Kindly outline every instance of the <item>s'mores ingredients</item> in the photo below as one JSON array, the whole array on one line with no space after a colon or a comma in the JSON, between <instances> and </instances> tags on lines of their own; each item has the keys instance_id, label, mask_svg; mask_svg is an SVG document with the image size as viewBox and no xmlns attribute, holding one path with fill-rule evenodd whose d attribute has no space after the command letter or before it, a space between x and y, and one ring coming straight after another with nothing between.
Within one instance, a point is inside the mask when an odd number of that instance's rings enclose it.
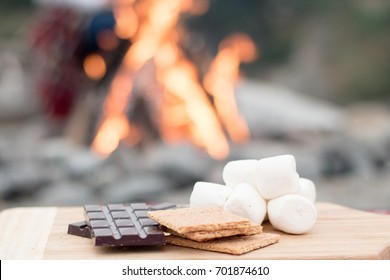
<instances>
[{"instance_id":1,"label":"s'mores ingredients","mask_svg":"<svg viewBox=\"0 0 390 280\"><path fill-rule=\"evenodd\" d=\"M167 236L166 239L167 244L170 244L185 247L193 248L203 250L227 253L235 255L240 255L275 243L280 240L280 235L276 234L268 233L263 233L254 235L246 236L238 236L228 237L210 241L200 242L195 241L173 235Z\"/></svg>"},{"instance_id":2,"label":"s'mores ingredients","mask_svg":"<svg viewBox=\"0 0 390 280\"><path fill-rule=\"evenodd\" d=\"M240 226L235 228L229 229L220 229L209 231L195 231L181 234L174 231L168 228L163 228L165 232L171 233L171 234L192 240L200 242L212 240L220 238L233 236L238 235L252 235L262 233L263 228L261 225L252 223L251 225L247 226Z\"/></svg>"},{"instance_id":3,"label":"s'mores ingredients","mask_svg":"<svg viewBox=\"0 0 390 280\"><path fill-rule=\"evenodd\" d=\"M301 195L295 194L288 194L273 199L268 202L267 207L269 220L273 227L284 232L292 234L302 234L310 230L314 225L316 221L317 217L317 212L313 202L307 198Z\"/></svg>"},{"instance_id":4,"label":"s'mores ingredients","mask_svg":"<svg viewBox=\"0 0 390 280\"><path fill-rule=\"evenodd\" d=\"M316 198L316 189L314 183L310 180L305 178L301 178L299 179L300 185L300 189L299 194L302 195L306 197L313 202L315 202Z\"/></svg>"},{"instance_id":5,"label":"s'mores ingredients","mask_svg":"<svg viewBox=\"0 0 390 280\"><path fill-rule=\"evenodd\" d=\"M316 199L316 188L314 184L311 180L304 178L300 178L296 170L296 161L293 155L286 154L264 158L257 160L251 159L230 161L224 167L222 176L225 185L201 182L195 184L190 200L190 206L211 205L222 207L230 212L251 220L252 222L260 224L265 221L270 221L274 227L288 233L299 234L307 232L315 224L317 216L314 202Z\"/></svg>"},{"instance_id":6,"label":"s'mores ingredients","mask_svg":"<svg viewBox=\"0 0 390 280\"><path fill-rule=\"evenodd\" d=\"M257 188L262 197L268 200L275 198L282 195L289 194L298 193L300 189L299 179L299 175L296 171L296 165L295 158L291 155L281 155L279 156L271 157L260 159L256 167L257 183Z\"/></svg>"},{"instance_id":7,"label":"s'mores ingredients","mask_svg":"<svg viewBox=\"0 0 390 280\"><path fill-rule=\"evenodd\" d=\"M246 183L256 188L257 181L256 183L256 167L259 160L251 159L245 160L237 160L228 162L224 167L222 174L222 177L225 184L230 187L234 187L241 183Z\"/></svg>"},{"instance_id":8,"label":"s'mores ingredients","mask_svg":"<svg viewBox=\"0 0 390 280\"><path fill-rule=\"evenodd\" d=\"M166 227L180 234L199 231L213 231L238 228L239 227L247 227L252 225L252 221L229 212L219 207L205 206L203 207L180 208L172 210L149 211L148 216L156 221L161 225Z\"/></svg>"},{"instance_id":9,"label":"s'mores ingredients","mask_svg":"<svg viewBox=\"0 0 390 280\"><path fill-rule=\"evenodd\" d=\"M267 210L266 203L265 199L259 194L255 188L250 185L246 183L240 183L233 189L225 203L225 209L232 213L236 214L240 216L248 219L258 224L262 223L265 216Z\"/></svg>"},{"instance_id":10,"label":"s'mores ingredients","mask_svg":"<svg viewBox=\"0 0 390 280\"><path fill-rule=\"evenodd\" d=\"M224 185L207 182L197 182L194 186L193 190L190 197L190 207L203 206L214 206L223 207L226 201L232 190L233 189Z\"/></svg>"}]
</instances>

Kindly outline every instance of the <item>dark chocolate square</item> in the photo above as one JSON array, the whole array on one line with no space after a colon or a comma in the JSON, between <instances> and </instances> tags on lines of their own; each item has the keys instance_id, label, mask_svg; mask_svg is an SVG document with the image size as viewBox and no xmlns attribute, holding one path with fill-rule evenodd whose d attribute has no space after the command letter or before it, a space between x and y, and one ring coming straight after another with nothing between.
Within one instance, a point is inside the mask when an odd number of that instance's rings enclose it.
<instances>
[{"instance_id":1,"label":"dark chocolate square","mask_svg":"<svg viewBox=\"0 0 390 280\"><path fill-rule=\"evenodd\" d=\"M131 216L125 211L112 211L111 214L114 219L128 218Z\"/></svg>"},{"instance_id":2,"label":"dark chocolate square","mask_svg":"<svg viewBox=\"0 0 390 280\"><path fill-rule=\"evenodd\" d=\"M140 210L136 210L135 212L134 210L135 215L139 218L146 218L148 217L148 213L149 211Z\"/></svg>"},{"instance_id":3,"label":"dark chocolate square","mask_svg":"<svg viewBox=\"0 0 390 280\"><path fill-rule=\"evenodd\" d=\"M122 236L122 237L126 235L137 235L139 234L138 230L134 227L122 227L124 228L119 228L119 231Z\"/></svg>"},{"instance_id":4,"label":"dark chocolate square","mask_svg":"<svg viewBox=\"0 0 390 280\"><path fill-rule=\"evenodd\" d=\"M113 233L110 228L98 228L93 230L94 236L95 237L100 237L105 236L110 237L114 234Z\"/></svg>"},{"instance_id":5,"label":"dark chocolate square","mask_svg":"<svg viewBox=\"0 0 390 280\"><path fill-rule=\"evenodd\" d=\"M107 221L105 220L90 220L89 223L92 228L109 228L109 225Z\"/></svg>"},{"instance_id":6,"label":"dark chocolate square","mask_svg":"<svg viewBox=\"0 0 390 280\"><path fill-rule=\"evenodd\" d=\"M92 220L105 219L105 217L104 213L100 212L88 212L86 213L88 218L90 219L88 220Z\"/></svg>"},{"instance_id":7,"label":"dark chocolate square","mask_svg":"<svg viewBox=\"0 0 390 280\"><path fill-rule=\"evenodd\" d=\"M118 228L123 227L134 227L134 224L131 219L117 219L116 218L115 223Z\"/></svg>"},{"instance_id":8,"label":"dark chocolate square","mask_svg":"<svg viewBox=\"0 0 390 280\"><path fill-rule=\"evenodd\" d=\"M144 203L133 203L129 205L132 208L130 209L137 210L149 210L149 206L148 206Z\"/></svg>"},{"instance_id":9,"label":"dark chocolate square","mask_svg":"<svg viewBox=\"0 0 390 280\"><path fill-rule=\"evenodd\" d=\"M145 227L146 226L157 226L158 224L155 220L148 218L140 218L139 221L141 224L141 225Z\"/></svg>"}]
</instances>

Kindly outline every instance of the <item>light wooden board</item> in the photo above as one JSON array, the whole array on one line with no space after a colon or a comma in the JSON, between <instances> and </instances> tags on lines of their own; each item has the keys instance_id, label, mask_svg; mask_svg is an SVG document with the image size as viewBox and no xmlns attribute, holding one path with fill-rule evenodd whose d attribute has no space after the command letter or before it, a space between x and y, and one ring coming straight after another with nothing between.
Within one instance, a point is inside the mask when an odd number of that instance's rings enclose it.
<instances>
[{"instance_id":1,"label":"light wooden board","mask_svg":"<svg viewBox=\"0 0 390 280\"><path fill-rule=\"evenodd\" d=\"M7 209L0 214L0 259L43 259L45 249L56 215L57 211L56 207L46 208L21 208Z\"/></svg>"},{"instance_id":2,"label":"light wooden board","mask_svg":"<svg viewBox=\"0 0 390 280\"><path fill-rule=\"evenodd\" d=\"M390 216L359 211L328 203L317 203L318 214L318 220L315 226L309 233L302 235L290 235L281 233L281 240L276 244L239 256L198 250L169 245L152 248L102 248L94 247L90 239L67 234L67 227L69 223L83 220L83 211L81 207L71 208L19 208L7 210L0 214L0 259L33 259L37 258L50 259L203 259L390 259ZM264 232L275 232L267 222L264 226ZM26 218L29 222L25 223Z\"/></svg>"}]
</instances>

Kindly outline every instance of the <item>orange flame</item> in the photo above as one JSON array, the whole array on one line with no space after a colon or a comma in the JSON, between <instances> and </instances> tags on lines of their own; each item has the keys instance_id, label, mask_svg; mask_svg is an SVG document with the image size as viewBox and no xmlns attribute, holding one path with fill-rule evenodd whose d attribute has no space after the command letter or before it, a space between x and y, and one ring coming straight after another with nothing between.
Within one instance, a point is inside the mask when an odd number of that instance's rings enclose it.
<instances>
[{"instance_id":1,"label":"orange flame","mask_svg":"<svg viewBox=\"0 0 390 280\"><path fill-rule=\"evenodd\" d=\"M206 150L213 158L222 159L228 155L229 150L228 143L223 133L223 131L202 87L197 80L197 72L193 64L183 57L179 55L179 49L172 53L177 53L177 57L170 66L161 69L158 75L158 79L165 88L168 94L172 94L179 100L181 100L181 110L177 111L184 120L188 120L187 125L189 126L190 138L195 142Z\"/></svg>"},{"instance_id":2,"label":"orange flame","mask_svg":"<svg viewBox=\"0 0 390 280\"><path fill-rule=\"evenodd\" d=\"M223 159L228 155L229 151L228 141L224 133L221 123L225 126L232 139L237 140L247 137L245 122L239 115L235 104L233 83L238 77L238 68L240 61L248 61L253 53L253 46L244 39L240 41L228 39L221 44L220 51L215 59L205 80L206 89L214 98L217 111L216 113L201 83L197 69L182 53L179 46L179 21L181 13L202 14L208 9L208 0L146 0L142 1L128 0L117 0L113 8L116 21L115 32L119 38L128 38L132 43L125 55L123 61L112 82L104 104L102 118L92 145L93 150L102 155L108 156L117 148L121 141L125 141L130 144L136 144L142 137L136 126L129 121L126 115L127 104L131 96L134 76L150 58L155 61L157 80L164 89L163 104L159 126L161 136L164 141L173 141L179 139L188 139L195 144L205 149L209 155L216 159Z\"/></svg>"},{"instance_id":3,"label":"orange flame","mask_svg":"<svg viewBox=\"0 0 390 280\"><path fill-rule=\"evenodd\" d=\"M122 116L110 116L106 118L98 132L95 139L94 146L95 150L99 151L99 154L105 155L109 155L116 149L119 144L120 140L124 138L124 137L128 132L128 125L127 119Z\"/></svg>"},{"instance_id":4,"label":"orange flame","mask_svg":"<svg viewBox=\"0 0 390 280\"><path fill-rule=\"evenodd\" d=\"M242 142L248 139L250 134L247 124L239 113L234 95L234 86L239 77L239 66L241 61L248 62L254 60L257 56L256 48L252 40L246 34L235 34L223 40L220 44L219 51L212 63L204 79L204 85L206 89L213 97L215 105L218 115L230 136L236 142Z\"/></svg>"}]
</instances>

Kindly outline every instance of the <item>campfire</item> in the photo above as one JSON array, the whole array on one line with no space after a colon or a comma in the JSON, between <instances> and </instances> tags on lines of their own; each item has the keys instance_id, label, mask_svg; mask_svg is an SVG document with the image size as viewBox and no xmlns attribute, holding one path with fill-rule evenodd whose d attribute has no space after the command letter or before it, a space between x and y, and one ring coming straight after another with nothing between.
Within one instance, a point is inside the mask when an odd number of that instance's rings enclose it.
<instances>
[{"instance_id":1,"label":"campfire","mask_svg":"<svg viewBox=\"0 0 390 280\"><path fill-rule=\"evenodd\" d=\"M166 143L173 143L181 141L188 141L207 152L213 159L224 159L229 153L229 141L239 143L248 140L250 136L248 126L238 110L235 98L235 85L240 77L240 62L248 63L257 58L256 46L248 35L241 33L232 34L221 41L217 53L212 57L198 61L188 53L184 43L190 34L185 28L183 22L188 17L200 15L208 11L208 0L117 0L112 2L112 10L115 21L114 28L101 30L97 37L97 43L100 49L107 51L114 50L123 42L127 42L126 48L114 75L110 78L105 95L102 101L97 123L91 141L92 150L106 158L122 143L132 146L143 142L150 135L150 130L154 130L157 137ZM104 56L97 52L91 52L83 58L83 71L90 80L98 81L107 76L109 66ZM140 100L147 109L148 128L134 116L138 110Z\"/></svg>"},{"instance_id":2,"label":"campfire","mask_svg":"<svg viewBox=\"0 0 390 280\"><path fill-rule=\"evenodd\" d=\"M208 3L204 1L184 0L170 0L166 1L148 0L139 1L129 0L118 0L113 7L116 21L115 32L118 37L128 39L131 43L117 72L113 79L105 102L102 116L92 146L97 153L106 156L113 152L122 140L131 145L142 140L142 132L129 119L126 112L133 90L135 77L148 65L154 68L156 82L160 85L160 95L155 93L157 111L154 118L160 137L168 143L185 139L202 148L214 159L224 159L229 153L228 135L234 142L241 142L248 139L249 131L246 123L238 111L234 96L234 84L239 79L239 62L250 62L256 58L256 47L246 34L235 34L222 41L218 52L203 77L193 62L187 58L181 46L184 29L181 23L182 15L195 15L206 12ZM98 72L104 72L104 64L100 64L97 59L94 69Z\"/></svg>"}]
</instances>

